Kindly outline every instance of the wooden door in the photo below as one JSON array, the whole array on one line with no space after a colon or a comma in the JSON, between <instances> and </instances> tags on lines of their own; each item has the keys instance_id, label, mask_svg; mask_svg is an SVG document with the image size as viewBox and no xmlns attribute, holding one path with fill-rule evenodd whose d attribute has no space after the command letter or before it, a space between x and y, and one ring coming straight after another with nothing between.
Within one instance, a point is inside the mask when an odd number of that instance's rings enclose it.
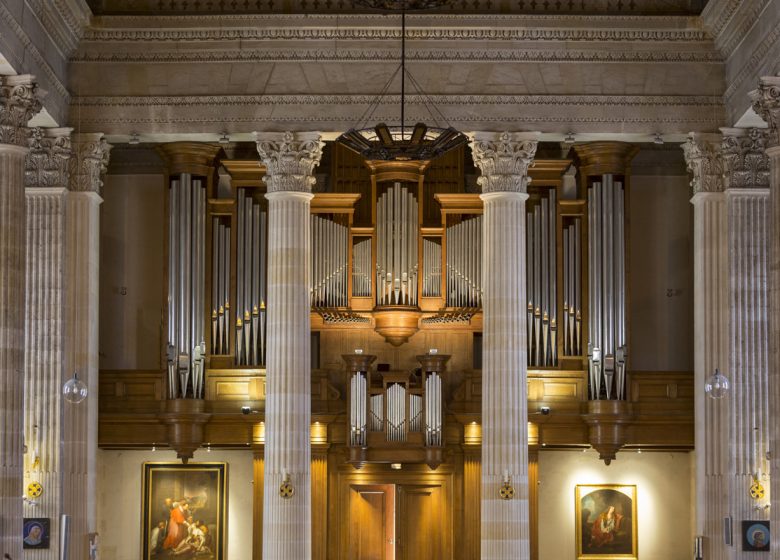
<instances>
[{"instance_id":1,"label":"wooden door","mask_svg":"<svg viewBox=\"0 0 780 560\"><path fill-rule=\"evenodd\" d=\"M396 552L398 560L449 560L452 556L445 538L446 511L442 487L438 485L398 485L397 490L397 505L396 518L397 540Z\"/></svg>"},{"instance_id":2,"label":"wooden door","mask_svg":"<svg viewBox=\"0 0 780 560\"><path fill-rule=\"evenodd\" d=\"M394 547L395 499L395 487L391 485L351 485L350 493L349 546L348 559L353 560L395 560Z\"/></svg>"}]
</instances>

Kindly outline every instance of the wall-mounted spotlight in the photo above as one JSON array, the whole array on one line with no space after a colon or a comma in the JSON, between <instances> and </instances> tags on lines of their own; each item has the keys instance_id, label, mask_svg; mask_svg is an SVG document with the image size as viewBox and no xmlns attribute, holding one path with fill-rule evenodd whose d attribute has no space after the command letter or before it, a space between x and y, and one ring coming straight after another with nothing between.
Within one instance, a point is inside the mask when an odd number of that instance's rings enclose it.
<instances>
[{"instance_id":1,"label":"wall-mounted spotlight","mask_svg":"<svg viewBox=\"0 0 780 560\"><path fill-rule=\"evenodd\" d=\"M218 140L219 143L224 145L225 144L229 144L230 142L230 138L227 132L228 131L223 131L221 135Z\"/></svg>"},{"instance_id":2,"label":"wall-mounted spotlight","mask_svg":"<svg viewBox=\"0 0 780 560\"><path fill-rule=\"evenodd\" d=\"M563 142L567 144L571 144L575 143L575 134L572 132L568 132L564 138Z\"/></svg>"},{"instance_id":3,"label":"wall-mounted spotlight","mask_svg":"<svg viewBox=\"0 0 780 560\"><path fill-rule=\"evenodd\" d=\"M140 142L140 138L138 133L136 132L132 132L128 141L128 144L133 145L138 145Z\"/></svg>"},{"instance_id":4,"label":"wall-mounted spotlight","mask_svg":"<svg viewBox=\"0 0 780 560\"><path fill-rule=\"evenodd\" d=\"M656 144L660 144L658 145L664 144L664 140L662 135L660 132L656 132L653 138L653 142Z\"/></svg>"}]
</instances>

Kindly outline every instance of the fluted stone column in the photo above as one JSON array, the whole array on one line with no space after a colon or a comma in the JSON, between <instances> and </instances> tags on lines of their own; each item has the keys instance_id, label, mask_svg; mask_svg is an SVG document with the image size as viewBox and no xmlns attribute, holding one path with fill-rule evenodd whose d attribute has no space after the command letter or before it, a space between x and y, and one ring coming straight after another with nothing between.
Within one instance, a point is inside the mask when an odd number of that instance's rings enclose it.
<instances>
[{"instance_id":1,"label":"fluted stone column","mask_svg":"<svg viewBox=\"0 0 780 560\"><path fill-rule=\"evenodd\" d=\"M727 515L728 469L728 403L705 397L704 388L705 380L714 373L715 368L725 369L728 362L728 248L725 196L723 192L723 173L719 135L691 134L683 148L688 167L692 174L694 217L694 356L696 485L696 534L705 536L705 557L709 560L726 560L728 551L723 538L723 518Z\"/></svg>"},{"instance_id":2,"label":"fluted stone column","mask_svg":"<svg viewBox=\"0 0 780 560\"><path fill-rule=\"evenodd\" d=\"M768 340L768 298L769 196L769 165L765 150L766 132L758 129L723 129L722 153L728 222L729 282L729 364L726 373L731 383L731 390L727 398L730 409L729 450L729 514L734 520L753 519L768 519L769 496L759 499L751 498L748 491L755 477L769 490L767 453L769 442ZM768 557L768 553L742 552L738 545L731 548L731 558L749 558Z\"/></svg>"},{"instance_id":3,"label":"fluted stone column","mask_svg":"<svg viewBox=\"0 0 780 560\"><path fill-rule=\"evenodd\" d=\"M72 141L74 151L68 198L66 228L67 266L65 272L68 289L67 340L68 363L67 373L78 372L79 378L88 385L89 397L78 405L63 405L63 511L70 516L70 529L71 543L71 558L85 558L87 547L87 534L97 531L96 463L98 432L98 385L99 363L98 349L99 297L100 213L102 178L107 169L110 147L100 133L74 135Z\"/></svg>"},{"instance_id":4,"label":"fluted stone column","mask_svg":"<svg viewBox=\"0 0 780 560\"><path fill-rule=\"evenodd\" d=\"M37 87L32 76L0 76L0 556L14 560L19 560L22 554L23 482L23 378L24 364L25 262L26 228L24 174L28 135L27 124L31 117L40 110L40 102L35 95Z\"/></svg>"},{"instance_id":5,"label":"fluted stone column","mask_svg":"<svg viewBox=\"0 0 780 560\"><path fill-rule=\"evenodd\" d=\"M538 133L474 133L472 144L474 163L482 171L478 182L481 187L484 206L483 229L483 339L481 509L481 560L527 560L530 556L527 408L527 338L525 318L526 282L525 203L527 199L527 170L536 152ZM506 473L515 489L514 499L504 500L498 495Z\"/></svg>"},{"instance_id":6,"label":"fluted stone column","mask_svg":"<svg viewBox=\"0 0 780 560\"><path fill-rule=\"evenodd\" d=\"M24 434L28 451L25 457L25 485L35 480L43 486L42 496L25 504L25 517L45 517L51 520L51 546L47 549L32 549L24 552L27 559L59 559L60 517L62 510L61 434L63 406L61 388L68 375L66 369L67 297L65 276L66 258L66 208L71 156L70 129L36 129L32 131L25 168L26 204L27 209L25 363Z\"/></svg>"},{"instance_id":7,"label":"fluted stone column","mask_svg":"<svg viewBox=\"0 0 780 560\"><path fill-rule=\"evenodd\" d=\"M320 162L322 145L319 133L288 133L256 133L258 153L265 166L269 217L268 226L268 344L266 369L264 502L263 509L263 558L267 560L310 560L311 554L310 405L310 271L311 249L310 214L311 189L315 181L312 170ZM294 489L294 494L290 499L281 498L279 489L286 472Z\"/></svg>"},{"instance_id":8,"label":"fluted stone column","mask_svg":"<svg viewBox=\"0 0 780 560\"><path fill-rule=\"evenodd\" d=\"M769 126L766 152L769 158L770 170L769 220L771 225L770 235L769 272L769 364L770 442L771 521L774 528L780 527L780 76L760 78L758 89L750 93L754 109ZM773 544L771 548L771 558L780 560L780 547Z\"/></svg>"}]
</instances>

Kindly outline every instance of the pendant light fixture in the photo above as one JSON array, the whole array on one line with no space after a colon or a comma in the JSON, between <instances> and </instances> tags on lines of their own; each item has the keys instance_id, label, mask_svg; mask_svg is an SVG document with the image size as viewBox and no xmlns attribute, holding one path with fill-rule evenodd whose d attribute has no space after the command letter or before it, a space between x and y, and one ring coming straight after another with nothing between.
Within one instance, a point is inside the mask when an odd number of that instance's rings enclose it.
<instances>
[{"instance_id":1,"label":"pendant light fixture","mask_svg":"<svg viewBox=\"0 0 780 560\"><path fill-rule=\"evenodd\" d=\"M379 94L363 114L357 124L338 138L338 142L369 160L380 161L420 161L431 160L468 142L466 135L449 126L441 112L433 104L429 96L425 93L411 74L406 69L406 12L413 10L426 10L446 5L447 0L356 0L356 3L372 9L401 12L401 63ZM388 125L382 122L372 127L367 125L399 71L401 76L400 125ZM433 121L433 127L419 121L412 126L407 125L405 107L407 78L422 100Z\"/></svg>"}]
</instances>

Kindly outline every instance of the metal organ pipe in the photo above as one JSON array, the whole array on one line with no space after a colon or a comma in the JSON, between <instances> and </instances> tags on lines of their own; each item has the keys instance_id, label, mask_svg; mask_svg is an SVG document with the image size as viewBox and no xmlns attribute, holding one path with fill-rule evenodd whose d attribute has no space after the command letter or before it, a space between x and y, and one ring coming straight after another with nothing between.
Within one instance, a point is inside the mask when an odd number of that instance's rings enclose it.
<instances>
[{"instance_id":1,"label":"metal organ pipe","mask_svg":"<svg viewBox=\"0 0 780 560\"><path fill-rule=\"evenodd\" d=\"M557 365L557 334L558 328L557 305L556 228L557 206L556 193L552 189L542 194L540 202L528 208L526 225L527 243L527 281L528 291L527 322L529 346L528 361L530 366L539 367L549 367ZM564 261L566 258L568 243L564 236ZM568 280L564 276L564 295L568 287Z\"/></svg>"},{"instance_id":2,"label":"metal organ pipe","mask_svg":"<svg viewBox=\"0 0 780 560\"><path fill-rule=\"evenodd\" d=\"M428 238L423 238L423 297L441 297L441 274L442 248L441 243Z\"/></svg>"},{"instance_id":3,"label":"metal organ pipe","mask_svg":"<svg viewBox=\"0 0 780 560\"><path fill-rule=\"evenodd\" d=\"M353 248L353 288L352 295L358 297L370 297L372 288L371 283L371 238L364 238L354 243Z\"/></svg>"},{"instance_id":4,"label":"metal organ pipe","mask_svg":"<svg viewBox=\"0 0 780 560\"><path fill-rule=\"evenodd\" d=\"M364 447L367 443L367 420L366 416L367 404L367 384L365 372L356 372L352 375L350 389L351 400L350 407L350 423L351 427L350 438L351 445Z\"/></svg>"},{"instance_id":5,"label":"metal organ pipe","mask_svg":"<svg viewBox=\"0 0 780 560\"><path fill-rule=\"evenodd\" d=\"M267 213L263 208L261 203L256 201L243 188L238 190L237 199L236 309L236 318L235 322L236 338L235 356L237 365L257 366L265 363L266 290L267 254ZM228 274L225 286L229 291L230 254L229 233L228 229L224 268Z\"/></svg>"},{"instance_id":6,"label":"metal organ pipe","mask_svg":"<svg viewBox=\"0 0 780 560\"><path fill-rule=\"evenodd\" d=\"M377 200L377 305L417 305L418 251L418 204L413 194L408 188L397 182L386 190Z\"/></svg>"},{"instance_id":7,"label":"metal organ pipe","mask_svg":"<svg viewBox=\"0 0 780 560\"><path fill-rule=\"evenodd\" d=\"M312 307L326 308L331 307L346 307L348 303L347 287L349 231L347 227L332 220L315 214L310 217L311 224L313 249L312 254L311 281L312 285L311 302ZM369 260L370 258L370 239L369 241Z\"/></svg>"},{"instance_id":8,"label":"metal organ pipe","mask_svg":"<svg viewBox=\"0 0 780 560\"><path fill-rule=\"evenodd\" d=\"M168 320L168 398L202 398L203 380L205 369L204 313L203 309L205 278L205 220L206 194L202 179L193 179L190 174L184 173L172 180L169 193Z\"/></svg>"},{"instance_id":9,"label":"metal organ pipe","mask_svg":"<svg viewBox=\"0 0 780 560\"><path fill-rule=\"evenodd\" d=\"M446 233L447 253L446 259L447 281L447 307L481 307L482 301L481 270L482 232L482 215L464 218L459 222L447 227Z\"/></svg>"},{"instance_id":10,"label":"metal organ pipe","mask_svg":"<svg viewBox=\"0 0 780 560\"><path fill-rule=\"evenodd\" d=\"M443 446L442 429L443 412L442 407L442 389L441 378L436 372L432 372L426 377L425 384L425 442L427 446Z\"/></svg>"},{"instance_id":11,"label":"metal organ pipe","mask_svg":"<svg viewBox=\"0 0 780 560\"><path fill-rule=\"evenodd\" d=\"M612 174L604 174L601 181L594 182L588 193L589 231L588 240L591 257L590 278L591 313L588 352L589 379L592 399L602 399L602 386L606 398L624 399L627 352L625 330L625 215L624 190L621 182L615 182Z\"/></svg>"}]
</instances>

